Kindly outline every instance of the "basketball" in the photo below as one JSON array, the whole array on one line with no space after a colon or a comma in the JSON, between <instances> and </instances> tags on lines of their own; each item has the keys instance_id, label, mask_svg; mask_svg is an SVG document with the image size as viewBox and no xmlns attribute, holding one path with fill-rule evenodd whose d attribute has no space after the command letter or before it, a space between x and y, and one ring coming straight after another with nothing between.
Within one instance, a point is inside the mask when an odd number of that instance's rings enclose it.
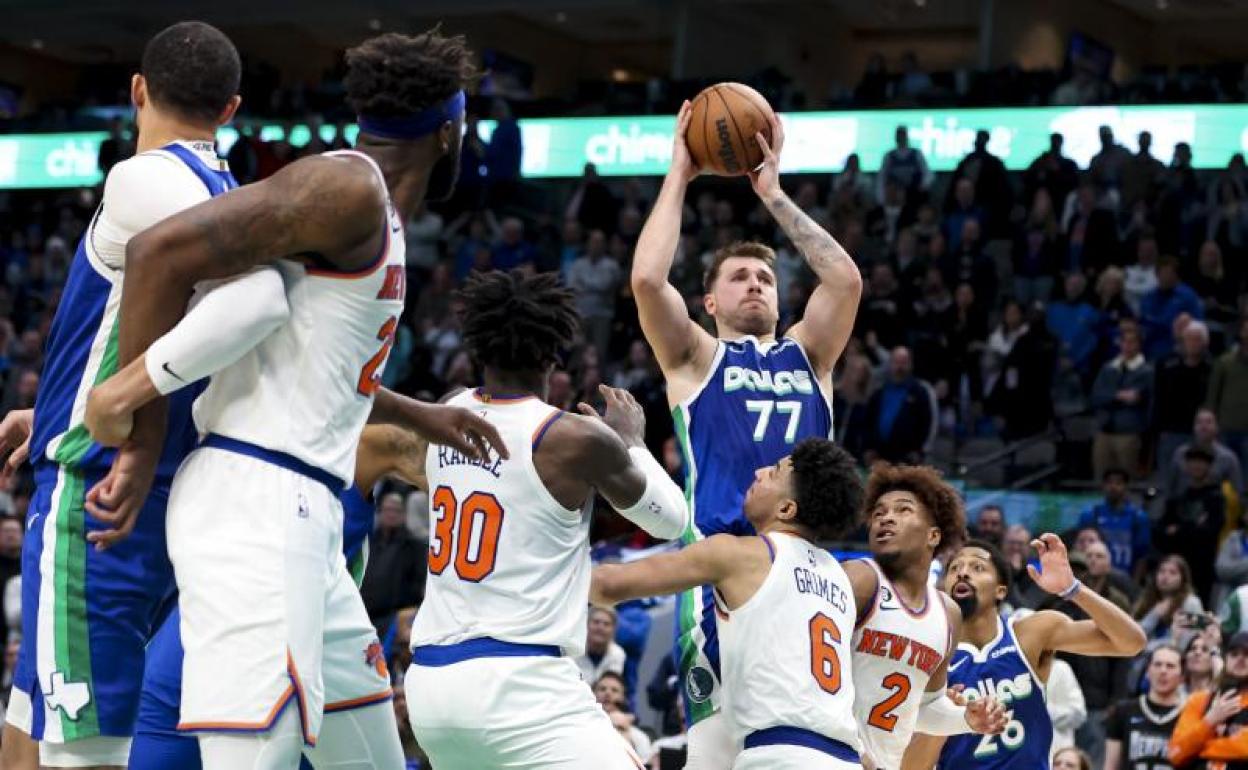
<instances>
[{"instance_id":1,"label":"basketball","mask_svg":"<svg viewBox=\"0 0 1248 770\"><path fill-rule=\"evenodd\" d=\"M760 166L764 159L764 154L755 137L761 131L768 143L772 143L771 120L774 113L765 98L755 90L740 83L727 82L710 86L698 94L692 101L690 123L686 133L687 144L694 163L701 170L720 176L740 176Z\"/></svg>"}]
</instances>

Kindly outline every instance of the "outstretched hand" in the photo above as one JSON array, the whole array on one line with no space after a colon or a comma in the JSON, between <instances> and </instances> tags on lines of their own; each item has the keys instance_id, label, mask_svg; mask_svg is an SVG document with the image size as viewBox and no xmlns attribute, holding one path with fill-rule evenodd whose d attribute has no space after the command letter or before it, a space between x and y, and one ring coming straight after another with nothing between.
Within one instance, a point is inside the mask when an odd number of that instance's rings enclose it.
<instances>
[{"instance_id":1,"label":"outstretched hand","mask_svg":"<svg viewBox=\"0 0 1248 770\"><path fill-rule=\"evenodd\" d=\"M1042 570L1037 570L1032 564L1027 565L1028 574L1035 583L1050 593L1059 594L1070 588L1076 580L1070 565L1066 546L1056 534L1046 533L1031 542L1031 546L1037 552Z\"/></svg>"},{"instance_id":2,"label":"outstretched hand","mask_svg":"<svg viewBox=\"0 0 1248 770\"><path fill-rule=\"evenodd\" d=\"M761 166L748 172L749 180L755 192L760 198L764 198L780 189L780 155L784 142L784 132L783 127L778 117L772 112L770 119L772 140L770 145L762 131L755 134L755 139L762 150L764 156L764 160Z\"/></svg>"},{"instance_id":3,"label":"outstretched hand","mask_svg":"<svg viewBox=\"0 0 1248 770\"><path fill-rule=\"evenodd\" d=\"M692 107L689 101L685 99L678 114L676 122L671 163L668 172L669 176L674 176L687 183L699 174L700 170L695 164L689 151L686 137L691 118Z\"/></svg>"},{"instance_id":4,"label":"outstretched hand","mask_svg":"<svg viewBox=\"0 0 1248 770\"><path fill-rule=\"evenodd\" d=\"M969 701L966 705L966 720L972 731L976 733L994 735L1001 733L1009 722L1009 717L1004 706L994 697L989 696L985 698L979 698Z\"/></svg>"},{"instance_id":5,"label":"outstretched hand","mask_svg":"<svg viewBox=\"0 0 1248 770\"><path fill-rule=\"evenodd\" d=\"M606 405L605 413L600 417L592 406L584 402L578 403L578 411L585 416L601 419L618 434L627 446L644 446L645 424L644 412L639 404L629 391L601 384L599 388Z\"/></svg>"}]
</instances>

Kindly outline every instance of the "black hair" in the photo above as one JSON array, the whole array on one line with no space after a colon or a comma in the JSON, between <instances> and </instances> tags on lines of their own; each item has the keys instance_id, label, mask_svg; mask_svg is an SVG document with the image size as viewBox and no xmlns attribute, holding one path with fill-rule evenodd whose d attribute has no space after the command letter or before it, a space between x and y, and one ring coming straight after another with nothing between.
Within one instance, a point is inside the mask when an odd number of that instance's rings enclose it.
<instances>
[{"instance_id":1,"label":"black hair","mask_svg":"<svg viewBox=\"0 0 1248 770\"><path fill-rule=\"evenodd\" d=\"M369 39L346 51L347 73L344 80L348 103L358 114L382 118L412 115L446 99L475 80L477 76L472 53L462 35L444 36L438 26L415 36L394 33L387 33Z\"/></svg>"},{"instance_id":2,"label":"black hair","mask_svg":"<svg viewBox=\"0 0 1248 770\"><path fill-rule=\"evenodd\" d=\"M527 275L521 270L497 271L471 274L456 296L463 304L463 337L465 345L478 364L504 371L541 371L558 362L560 351L570 345L575 337L579 322L572 291L560 283L555 273Z\"/></svg>"},{"instance_id":3,"label":"black hair","mask_svg":"<svg viewBox=\"0 0 1248 770\"><path fill-rule=\"evenodd\" d=\"M614 671L604 671L593 684L594 688L599 683L605 679L614 679L621 685L626 697L629 695L630 689L626 680L622 675Z\"/></svg>"},{"instance_id":4,"label":"black hair","mask_svg":"<svg viewBox=\"0 0 1248 770\"><path fill-rule=\"evenodd\" d=\"M975 548L983 550L988 553L990 561L997 576L997 583L1008 588L1012 584L1013 574L1012 568L1002 551L996 546L986 541L978 539L969 539L962 548Z\"/></svg>"},{"instance_id":5,"label":"black hair","mask_svg":"<svg viewBox=\"0 0 1248 770\"><path fill-rule=\"evenodd\" d=\"M937 470L928 466L894 465L884 462L878 462L872 466L867 485L865 514L869 515L881 497L890 492L897 491L909 492L917 498L934 524L941 532L941 540L937 548L938 552L954 547L966 537L966 518L963 500L956 490L943 479Z\"/></svg>"},{"instance_id":6,"label":"black hair","mask_svg":"<svg viewBox=\"0 0 1248 770\"><path fill-rule=\"evenodd\" d=\"M796 522L810 529L819 537L837 537L856 524L864 494L863 483L855 460L847 451L829 440L820 438L808 438L797 444L789 457L792 467L792 484L797 505Z\"/></svg>"},{"instance_id":7,"label":"black hair","mask_svg":"<svg viewBox=\"0 0 1248 770\"><path fill-rule=\"evenodd\" d=\"M227 36L215 27L200 21L183 21L166 28L149 40L142 54L140 71L145 79L149 96L158 105L189 119L204 122L215 122L232 97L238 94L241 76L241 63L237 49Z\"/></svg>"},{"instance_id":8,"label":"black hair","mask_svg":"<svg viewBox=\"0 0 1248 770\"><path fill-rule=\"evenodd\" d=\"M1108 481L1112 477L1117 477L1124 483L1128 482L1130 477L1126 469L1118 466L1108 467L1103 473L1102 476L1102 482Z\"/></svg>"}]
</instances>

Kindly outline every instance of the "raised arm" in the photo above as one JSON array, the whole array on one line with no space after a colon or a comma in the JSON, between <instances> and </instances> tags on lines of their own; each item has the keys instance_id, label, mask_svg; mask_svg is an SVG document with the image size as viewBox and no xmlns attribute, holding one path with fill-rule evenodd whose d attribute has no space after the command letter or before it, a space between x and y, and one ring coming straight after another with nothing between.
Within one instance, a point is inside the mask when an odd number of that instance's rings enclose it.
<instances>
[{"instance_id":1,"label":"raised arm","mask_svg":"<svg viewBox=\"0 0 1248 770\"><path fill-rule=\"evenodd\" d=\"M1075 579L1068 560L1066 547L1055 534L1047 533L1031 543L1040 559L1042 570L1038 572L1032 564L1027 567L1028 573L1037 585L1072 602L1086 613L1089 619L1076 621L1061 613L1052 610L1038 612L1017 622L1016 627L1023 638L1023 646L1035 654L1031 659L1034 665L1045 655L1055 652L1066 652L1085 655L1119 657L1131 657L1142 651L1147 641L1144 631L1128 614Z\"/></svg>"},{"instance_id":2,"label":"raised arm","mask_svg":"<svg viewBox=\"0 0 1248 770\"><path fill-rule=\"evenodd\" d=\"M759 538L740 538L732 535L718 534L696 542L679 550L660 554L624 564L605 564L594 568L590 593L591 603L610 605L635 598L668 595L701 585L716 585L725 580L744 559L751 559L748 541ZM760 540L761 558L766 561L767 553Z\"/></svg>"},{"instance_id":3,"label":"raised arm","mask_svg":"<svg viewBox=\"0 0 1248 770\"><path fill-rule=\"evenodd\" d=\"M764 153L765 161L760 169L749 174L755 191L818 278L819 283L807 304L803 318L788 331L788 335L797 341L806 352L819 378L826 381L846 345L854 324L862 291L861 273L852 258L838 242L794 203L779 185L779 157L784 140L783 127L773 115L772 126L774 149L769 145L761 133L756 138Z\"/></svg>"},{"instance_id":4,"label":"raised arm","mask_svg":"<svg viewBox=\"0 0 1248 770\"><path fill-rule=\"evenodd\" d=\"M691 108L686 100L677 118L671 165L649 216L640 234L636 245L631 276L631 285L643 331L664 373L669 376L680 368L709 362L714 350L714 339L690 318L684 298L669 281L669 275L679 242L685 194L689 182L696 174L685 140Z\"/></svg>"}]
</instances>

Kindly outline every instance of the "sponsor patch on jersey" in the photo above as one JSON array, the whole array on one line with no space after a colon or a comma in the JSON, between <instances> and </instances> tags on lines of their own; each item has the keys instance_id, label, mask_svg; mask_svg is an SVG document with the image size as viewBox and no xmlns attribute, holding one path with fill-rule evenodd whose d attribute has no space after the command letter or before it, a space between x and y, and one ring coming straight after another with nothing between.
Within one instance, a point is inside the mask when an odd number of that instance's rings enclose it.
<instances>
[{"instance_id":1,"label":"sponsor patch on jersey","mask_svg":"<svg viewBox=\"0 0 1248 770\"><path fill-rule=\"evenodd\" d=\"M707 669L700 666L695 666L689 671L686 681L687 694L691 701L698 703L704 702L710 698L714 687L714 679L712 673Z\"/></svg>"}]
</instances>

